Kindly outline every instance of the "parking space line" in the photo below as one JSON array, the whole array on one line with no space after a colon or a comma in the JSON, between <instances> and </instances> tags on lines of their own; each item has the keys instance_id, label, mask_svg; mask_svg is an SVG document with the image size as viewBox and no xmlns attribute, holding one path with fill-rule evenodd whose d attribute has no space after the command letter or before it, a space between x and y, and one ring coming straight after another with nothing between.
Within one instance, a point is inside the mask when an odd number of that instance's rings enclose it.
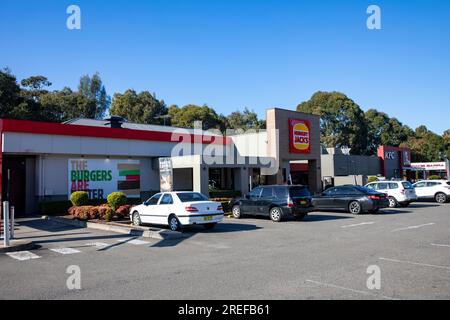
<instances>
[{"instance_id":1,"label":"parking space line","mask_svg":"<svg viewBox=\"0 0 450 320\"><path fill-rule=\"evenodd\" d=\"M103 248L108 246L108 244L107 243L99 242L93 242L91 243L86 243L86 246L92 247Z\"/></svg>"},{"instance_id":2,"label":"parking space line","mask_svg":"<svg viewBox=\"0 0 450 320\"><path fill-rule=\"evenodd\" d=\"M354 224L341 226L341 228L347 228L366 225L371 225L375 223L376 222L364 222L362 223Z\"/></svg>"},{"instance_id":3,"label":"parking space line","mask_svg":"<svg viewBox=\"0 0 450 320\"><path fill-rule=\"evenodd\" d=\"M70 248L50 248L51 251L65 255L73 254L78 253L82 252L81 251L76 249Z\"/></svg>"},{"instance_id":4,"label":"parking space line","mask_svg":"<svg viewBox=\"0 0 450 320\"><path fill-rule=\"evenodd\" d=\"M5 254L7 255L14 259L21 261L36 259L42 258L41 257L29 251L19 251L15 252L9 252Z\"/></svg>"},{"instance_id":5,"label":"parking space line","mask_svg":"<svg viewBox=\"0 0 450 320\"><path fill-rule=\"evenodd\" d=\"M327 283L320 282L312 280L304 280L307 282L315 284L322 286L325 286L343 290L350 291L356 293L373 296L376 297L391 300L398 300L398 299L382 295L375 294L370 292L359 290L354 289L336 285Z\"/></svg>"},{"instance_id":6,"label":"parking space line","mask_svg":"<svg viewBox=\"0 0 450 320\"><path fill-rule=\"evenodd\" d=\"M380 257L379 259L384 261L388 261L392 262L408 264L420 266L427 267L432 267L440 269L449 270L450 270L450 267L448 266L444 266L428 264L421 263L409 261L393 259L385 258Z\"/></svg>"},{"instance_id":7,"label":"parking space line","mask_svg":"<svg viewBox=\"0 0 450 320\"><path fill-rule=\"evenodd\" d=\"M137 239L129 239L123 240L125 239L120 239L116 241L119 242L128 244L137 245L151 244L150 243L150 242L145 241Z\"/></svg>"},{"instance_id":8,"label":"parking space line","mask_svg":"<svg viewBox=\"0 0 450 320\"><path fill-rule=\"evenodd\" d=\"M394 232L408 230L422 228L422 227L434 225L436 223L429 223L420 225L415 226L411 226L402 228L395 229L391 231Z\"/></svg>"},{"instance_id":9,"label":"parking space line","mask_svg":"<svg viewBox=\"0 0 450 320\"><path fill-rule=\"evenodd\" d=\"M431 243L430 245L438 247L446 247L450 248L450 245L443 244L439 244Z\"/></svg>"}]
</instances>

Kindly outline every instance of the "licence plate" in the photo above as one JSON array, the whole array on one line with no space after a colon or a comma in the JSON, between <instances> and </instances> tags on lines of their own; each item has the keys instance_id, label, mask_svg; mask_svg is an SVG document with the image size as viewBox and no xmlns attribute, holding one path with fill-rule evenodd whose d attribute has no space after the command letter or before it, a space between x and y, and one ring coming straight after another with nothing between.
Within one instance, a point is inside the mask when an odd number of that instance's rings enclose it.
<instances>
[{"instance_id":1,"label":"licence plate","mask_svg":"<svg viewBox=\"0 0 450 320\"><path fill-rule=\"evenodd\" d=\"M301 206L302 205L306 205L307 203L307 201L300 201Z\"/></svg>"},{"instance_id":2,"label":"licence plate","mask_svg":"<svg viewBox=\"0 0 450 320\"><path fill-rule=\"evenodd\" d=\"M211 216L206 216L202 219L205 221L210 221L214 218Z\"/></svg>"}]
</instances>

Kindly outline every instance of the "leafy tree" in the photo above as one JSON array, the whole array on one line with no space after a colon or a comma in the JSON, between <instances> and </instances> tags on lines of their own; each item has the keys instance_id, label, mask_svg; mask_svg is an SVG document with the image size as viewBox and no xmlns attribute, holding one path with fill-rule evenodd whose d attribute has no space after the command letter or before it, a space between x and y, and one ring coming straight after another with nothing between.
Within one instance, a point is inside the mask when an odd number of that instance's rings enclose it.
<instances>
[{"instance_id":1,"label":"leafy tree","mask_svg":"<svg viewBox=\"0 0 450 320\"><path fill-rule=\"evenodd\" d=\"M243 130L252 129L265 129L265 121L259 120L257 115L255 112L251 111L246 107L243 112L237 111L233 112L225 118L227 128L234 129L245 129Z\"/></svg>"},{"instance_id":2,"label":"leafy tree","mask_svg":"<svg viewBox=\"0 0 450 320\"><path fill-rule=\"evenodd\" d=\"M23 100L20 94L20 88L18 84L14 75L12 75L9 69L0 70L0 118L12 118L13 116L14 110Z\"/></svg>"},{"instance_id":3,"label":"leafy tree","mask_svg":"<svg viewBox=\"0 0 450 320\"><path fill-rule=\"evenodd\" d=\"M147 124L163 124L163 119L157 117L162 115L166 115L168 111L166 106L163 100L159 100L147 91L140 92L138 95L135 90L126 90L123 94L115 93L113 97L109 114L123 117L132 122Z\"/></svg>"},{"instance_id":4,"label":"leafy tree","mask_svg":"<svg viewBox=\"0 0 450 320\"><path fill-rule=\"evenodd\" d=\"M445 155L445 144L444 137L438 135L433 132L428 130L427 127L422 125L418 127L415 131L415 135L409 138L407 142L402 144L402 146L408 146L412 151L412 155L413 161L420 161L429 162L442 161Z\"/></svg>"},{"instance_id":5,"label":"leafy tree","mask_svg":"<svg viewBox=\"0 0 450 320\"><path fill-rule=\"evenodd\" d=\"M79 94L84 98L84 103L82 103L82 108L80 116L87 118L98 119L102 119L110 105L110 97L107 95L106 90L98 73L95 73L92 77L85 75L81 77L79 82L78 89Z\"/></svg>"},{"instance_id":6,"label":"leafy tree","mask_svg":"<svg viewBox=\"0 0 450 320\"><path fill-rule=\"evenodd\" d=\"M322 143L327 147L340 147L347 145L351 147L354 154L365 154L368 152L367 147L367 134L368 132L365 120L364 113L358 105L344 94L337 92L319 92L314 94L309 101L304 102L298 105L297 111L315 114L321 116L320 122L321 136Z\"/></svg>"},{"instance_id":7,"label":"leafy tree","mask_svg":"<svg viewBox=\"0 0 450 320\"><path fill-rule=\"evenodd\" d=\"M450 129L449 129L445 131L443 135L444 143L445 143L446 155L447 159L450 159Z\"/></svg>"},{"instance_id":8,"label":"leafy tree","mask_svg":"<svg viewBox=\"0 0 450 320\"><path fill-rule=\"evenodd\" d=\"M171 123L173 126L191 128L194 126L194 121L202 121L203 129L205 130L214 128L223 131L225 126L223 122L223 117L219 116L214 110L206 105L201 106L193 105L187 105L181 108L175 105L168 108L168 113L171 117Z\"/></svg>"}]
</instances>

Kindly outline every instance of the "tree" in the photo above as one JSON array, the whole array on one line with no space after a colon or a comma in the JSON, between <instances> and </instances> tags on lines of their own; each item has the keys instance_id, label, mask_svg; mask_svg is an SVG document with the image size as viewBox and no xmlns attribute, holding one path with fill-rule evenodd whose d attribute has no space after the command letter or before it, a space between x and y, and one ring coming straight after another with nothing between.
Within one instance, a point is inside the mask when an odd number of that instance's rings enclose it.
<instances>
[{"instance_id":1,"label":"tree","mask_svg":"<svg viewBox=\"0 0 450 320\"><path fill-rule=\"evenodd\" d=\"M193 105L187 105L181 108L175 105L169 107L168 113L171 117L171 125L179 127L193 128L194 124L194 121L202 121L203 129L206 130L214 128L222 131L225 129L225 125L223 122L223 117L219 116L214 110L210 108L206 105L201 106Z\"/></svg>"},{"instance_id":2,"label":"tree","mask_svg":"<svg viewBox=\"0 0 450 320\"><path fill-rule=\"evenodd\" d=\"M132 122L146 124L163 124L163 119L157 117L167 114L168 110L163 100L159 100L147 91L140 92L138 95L134 90L126 90L123 94L115 93L113 97L109 114L123 117Z\"/></svg>"},{"instance_id":3,"label":"tree","mask_svg":"<svg viewBox=\"0 0 450 320\"><path fill-rule=\"evenodd\" d=\"M251 129L265 129L265 121L259 120L257 115L255 112L251 111L246 107L243 112L237 111L233 112L226 117L226 124L227 128L234 129L242 129L246 130Z\"/></svg>"},{"instance_id":4,"label":"tree","mask_svg":"<svg viewBox=\"0 0 450 320\"><path fill-rule=\"evenodd\" d=\"M345 145L350 146L353 154L367 154L367 128L363 111L355 102L342 93L336 92L319 92L314 94L309 101L304 102L298 105L297 111L315 114L320 116L321 141L327 147L341 147Z\"/></svg>"},{"instance_id":5,"label":"tree","mask_svg":"<svg viewBox=\"0 0 450 320\"><path fill-rule=\"evenodd\" d=\"M12 75L9 69L0 70L0 118L12 118L13 116L14 110L23 100L20 94L20 88L18 84L14 75Z\"/></svg>"},{"instance_id":6,"label":"tree","mask_svg":"<svg viewBox=\"0 0 450 320\"><path fill-rule=\"evenodd\" d=\"M443 135L444 143L445 143L446 155L447 159L450 159L450 129L449 129L445 131Z\"/></svg>"},{"instance_id":7,"label":"tree","mask_svg":"<svg viewBox=\"0 0 450 320\"><path fill-rule=\"evenodd\" d=\"M368 134L368 143L367 141L368 154L375 154L377 149L380 145L398 146L402 143L406 142L408 138L414 135L414 131L407 126L405 126L395 118L390 118L386 113L380 112L374 109L369 109L365 114L365 119L367 124Z\"/></svg>"},{"instance_id":8,"label":"tree","mask_svg":"<svg viewBox=\"0 0 450 320\"><path fill-rule=\"evenodd\" d=\"M444 137L438 135L433 132L428 130L427 127L422 125L417 128L415 132L414 136L410 137L407 142L401 145L408 147L412 150L412 155L413 161L427 162L429 161L434 162L438 161L442 161L445 155L445 144Z\"/></svg>"},{"instance_id":9,"label":"tree","mask_svg":"<svg viewBox=\"0 0 450 320\"><path fill-rule=\"evenodd\" d=\"M80 116L87 118L98 119L102 119L110 105L110 97L107 95L106 90L98 73L96 73L90 78L89 75L85 75L80 78L78 89L79 94L83 97L84 103L82 104L82 108Z\"/></svg>"}]
</instances>

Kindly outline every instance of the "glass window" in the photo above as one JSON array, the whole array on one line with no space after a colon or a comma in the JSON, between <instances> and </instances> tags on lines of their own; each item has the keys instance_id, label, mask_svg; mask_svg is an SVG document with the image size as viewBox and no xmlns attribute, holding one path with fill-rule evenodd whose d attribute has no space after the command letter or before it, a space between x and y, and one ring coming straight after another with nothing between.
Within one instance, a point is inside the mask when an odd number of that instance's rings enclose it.
<instances>
[{"instance_id":1,"label":"glass window","mask_svg":"<svg viewBox=\"0 0 450 320\"><path fill-rule=\"evenodd\" d=\"M355 194L358 193L354 188L350 187L339 187L341 188L336 188L338 189L336 193L336 194L341 195Z\"/></svg>"},{"instance_id":2,"label":"glass window","mask_svg":"<svg viewBox=\"0 0 450 320\"><path fill-rule=\"evenodd\" d=\"M146 201L146 204L149 205L156 205L161 196L161 194L155 194L155 195L151 197L151 198Z\"/></svg>"},{"instance_id":3,"label":"glass window","mask_svg":"<svg viewBox=\"0 0 450 320\"><path fill-rule=\"evenodd\" d=\"M412 184L408 181L404 181L406 182L402 182L403 187L406 189L412 189L414 188Z\"/></svg>"},{"instance_id":4,"label":"glass window","mask_svg":"<svg viewBox=\"0 0 450 320\"><path fill-rule=\"evenodd\" d=\"M259 198L261 194L262 188L260 187L256 187L258 188L253 189L248 195L253 198Z\"/></svg>"},{"instance_id":5,"label":"glass window","mask_svg":"<svg viewBox=\"0 0 450 320\"><path fill-rule=\"evenodd\" d=\"M290 196L293 197L307 197L311 195L310 191L308 187L291 187L289 190Z\"/></svg>"},{"instance_id":6,"label":"glass window","mask_svg":"<svg viewBox=\"0 0 450 320\"><path fill-rule=\"evenodd\" d=\"M432 187L436 186L440 184L439 182L427 182L426 186L428 187Z\"/></svg>"},{"instance_id":7,"label":"glass window","mask_svg":"<svg viewBox=\"0 0 450 320\"><path fill-rule=\"evenodd\" d=\"M328 196L330 196L336 194L338 190L338 189L334 187L332 188L331 188L325 191L324 194Z\"/></svg>"},{"instance_id":8,"label":"glass window","mask_svg":"<svg viewBox=\"0 0 450 320\"><path fill-rule=\"evenodd\" d=\"M266 198L273 197L273 192L272 188L267 187L265 187L263 188L262 189L261 197L263 198Z\"/></svg>"},{"instance_id":9,"label":"glass window","mask_svg":"<svg viewBox=\"0 0 450 320\"><path fill-rule=\"evenodd\" d=\"M448 183L446 184L450 186L450 181L445 183Z\"/></svg>"},{"instance_id":10,"label":"glass window","mask_svg":"<svg viewBox=\"0 0 450 320\"><path fill-rule=\"evenodd\" d=\"M419 182L415 184L414 187L417 188L422 188L426 186L426 182Z\"/></svg>"},{"instance_id":11,"label":"glass window","mask_svg":"<svg viewBox=\"0 0 450 320\"><path fill-rule=\"evenodd\" d=\"M166 205L173 204L173 200L171 195L169 194L164 194L159 204L162 205Z\"/></svg>"},{"instance_id":12,"label":"glass window","mask_svg":"<svg viewBox=\"0 0 450 320\"><path fill-rule=\"evenodd\" d=\"M375 184L371 184L367 185L367 189L368 188L372 190L376 190L377 186L377 183L373 183Z\"/></svg>"},{"instance_id":13,"label":"glass window","mask_svg":"<svg viewBox=\"0 0 450 320\"><path fill-rule=\"evenodd\" d=\"M389 189L389 184L387 183L379 183L377 189L378 190L385 190Z\"/></svg>"},{"instance_id":14,"label":"glass window","mask_svg":"<svg viewBox=\"0 0 450 320\"><path fill-rule=\"evenodd\" d=\"M389 183L389 189L398 189L399 187L400 186L396 183Z\"/></svg>"},{"instance_id":15,"label":"glass window","mask_svg":"<svg viewBox=\"0 0 450 320\"><path fill-rule=\"evenodd\" d=\"M204 195L200 193L196 192L185 192L181 193L176 193L181 202L185 202L204 201L208 201L209 199Z\"/></svg>"}]
</instances>

